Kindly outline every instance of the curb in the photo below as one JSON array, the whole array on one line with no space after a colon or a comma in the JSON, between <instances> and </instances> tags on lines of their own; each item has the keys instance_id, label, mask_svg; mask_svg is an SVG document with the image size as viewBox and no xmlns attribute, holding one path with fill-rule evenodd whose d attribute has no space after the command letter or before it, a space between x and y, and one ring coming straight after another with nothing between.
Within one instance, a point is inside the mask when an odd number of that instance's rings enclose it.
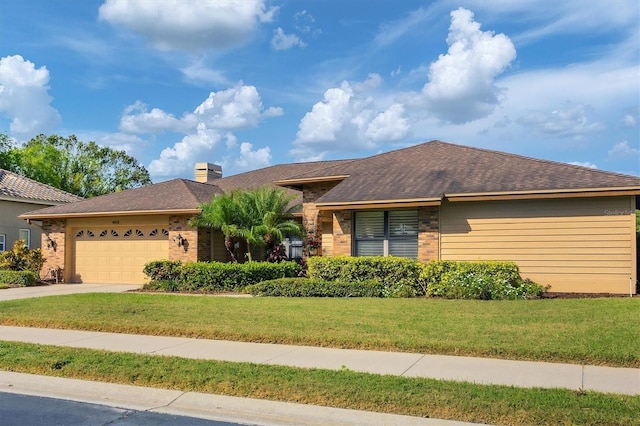
<instances>
[{"instance_id":1,"label":"curb","mask_svg":"<svg viewBox=\"0 0 640 426\"><path fill-rule=\"evenodd\" d=\"M0 371L0 392L55 398L128 409L200 418L204 419L267 426L319 426L328 424L349 426L358 425L366 425L431 426L435 425L454 426L474 425L472 423L407 416L292 403L245 398L126 385Z\"/></svg>"}]
</instances>

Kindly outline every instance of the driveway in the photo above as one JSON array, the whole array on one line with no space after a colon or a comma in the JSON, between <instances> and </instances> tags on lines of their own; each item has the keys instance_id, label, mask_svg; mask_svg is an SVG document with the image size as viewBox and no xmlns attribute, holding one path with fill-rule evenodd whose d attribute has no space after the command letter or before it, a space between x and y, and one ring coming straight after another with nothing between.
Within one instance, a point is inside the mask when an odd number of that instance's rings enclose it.
<instances>
[{"instance_id":1,"label":"driveway","mask_svg":"<svg viewBox=\"0 0 640 426\"><path fill-rule=\"evenodd\" d=\"M70 294L83 293L117 293L140 289L142 285L132 284L86 284L55 284L43 286L11 288L0 290L0 301L28 298Z\"/></svg>"}]
</instances>

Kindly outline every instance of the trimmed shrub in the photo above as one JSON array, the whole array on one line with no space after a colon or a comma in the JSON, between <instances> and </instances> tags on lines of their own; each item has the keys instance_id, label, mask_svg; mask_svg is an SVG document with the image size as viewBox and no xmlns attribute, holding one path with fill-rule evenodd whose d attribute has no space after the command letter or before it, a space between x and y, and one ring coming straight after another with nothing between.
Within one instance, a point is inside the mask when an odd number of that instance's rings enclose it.
<instances>
[{"instance_id":1,"label":"trimmed shrub","mask_svg":"<svg viewBox=\"0 0 640 426\"><path fill-rule=\"evenodd\" d=\"M513 262L482 261L472 262L440 261L433 261L424 265L420 276L421 287L426 288L426 295L433 297L441 297L451 299L469 299L492 300L536 298L540 297L544 291L543 287L529 280L523 280L520 275L518 266Z\"/></svg>"},{"instance_id":2,"label":"trimmed shrub","mask_svg":"<svg viewBox=\"0 0 640 426\"><path fill-rule=\"evenodd\" d=\"M385 285L379 281L373 280L353 282L333 281L299 277L297 278L284 278L273 280L265 281L246 287L243 292L258 296L301 297L386 297L388 290Z\"/></svg>"},{"instance_id":3,"label":"trimmed shrub","mask_svg":"<svg viewBox=\"0 0 640 426\"><path fill-rule=\"evenodd\" d=\"M383 283L388 292L388 297L408 297L423 296L426 290L419 285L419 280L421 268L419 262L411 259L395 257L356 257L339 256L335 257L312 257L307 259L309 278L330 281L352 282L375 281Z\"/></svg>"},{"instance_id":4,"label":"trimmed shrub","mask_svg":"<svg viewBox=\"0 0 640 426\"><path fill-rule=\"evenodd\" d=\"M207 292L240 291L246 286L263 281L286 277L294 277L298 275L300 267L295 261L277 263L263 262L233 263L211 262L194 262L182 264L178 262L161 261L159 262L151 262L145 265L144 272L153 280L143 288L150 290L192 292Z\"/></svg>"},{"instance_id":5,"label":"trimmed shrub","mask_svg":"<svg viewBox=\"0 0 640 426\"><path fill-rule=\"evenodd\" d=\"M26 287L35 286L37 281L37 276L34 272L30 271L18 271L0 270L0 284L5 284L11 287Z\"/></svg>"},{"instance_id":6,"label":"trimmed shrub","mask_svg":"<svg viewBox=\"0 0 640 426\"><path fill-rule=\"evenodd\" d=\"M158 261L152 261L146 264L143 269L143 273L149 277L153 281L167 281L176 280L179 276L182 263L179 261L160 260Z\"/></svg>"},{"instance_id":7,"label":"trimmed shrub","mask_svg":"<svg viewBox=\"0 0 640 426\"><path fill-rule=\"evenodd\" d=\"M143 290L155 291L166 292L177 292L179 286L177 280L159 280L155 281L148 282L143 286Z\"/></svg>"}]
</instances>

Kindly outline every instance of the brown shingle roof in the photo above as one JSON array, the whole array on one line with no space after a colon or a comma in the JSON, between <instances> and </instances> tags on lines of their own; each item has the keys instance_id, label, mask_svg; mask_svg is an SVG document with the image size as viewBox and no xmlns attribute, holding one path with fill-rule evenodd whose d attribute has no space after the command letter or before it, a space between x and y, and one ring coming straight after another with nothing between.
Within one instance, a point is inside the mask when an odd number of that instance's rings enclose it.
<instances>
[{"instance_id":1,"label":"brown shingle roof","mask_svg":"<svg viewBox=\"0 0 640 426\"><path fill-rule=\"evenodd\" d=\"M336 166L349 163L355 160L334 160L330 161L324 161L299 163L281 164L226 177L210 181L214 185L218 186L226 192L236 189L252 189L267 185L268 186L276 186L274 182L305 173L318 173L322 174L323 170Z\"/></svg>"},{"instance_id":2,"label":"brown shingle roof","mask_svg":"<svg viewBox=\"0 0 640 426\"><path fill-rule=\"evenodd\" d=\"M320 203L331 203L442 198L445 194L500 193L598 188L633 187L640 189L640 178L561 163L437 141L433 141L334 166L318 171L307 172L293 177L301 180L326 176L347 175L349 176L316 202Z\"/></svg>"},{"instance_id":3,"label":"brown shingle roof","mask_svg":"<svg viewBox=\"0 0 640 426\"><path fill-rule=\"evenodd\" d=\"M62 205L38 210L26 213L19 217L24 218L41 218L61 216L73 216L103 214L118 214L136 212L157 213L171 211L195 211L201 203L208 201L216 194L222 193L221 189L216 186L183 179L176 179L164 182L96 197L71 204Z\"/></svg>"},{"instance_id":4,"label":"brown shingle roof","mask_svg":"<svg viewBox=\"0 0 640 426\"><path fill-rule=\"evenodd\" d=\"M82 198L75 195L58 189L6 170L0 168L0 197L8 197L25 201L46 204L52 204L67 203L82 200Z\"/></svg>"},{"instance_id":5,"label":"brown shingle roof","mask_svg":"<svg viewBox=\"0 0 640 426\"><path fill-rule=\"evenodd\" d=\"M282 164L268 167L214 180L209 182L210 183L220 187L223 191L228 192L237 189L254 189L263 186L267 186L279 188L274 182L303 173L307 173L316 172L342 164L348 163L354 160L333 160L327 161ZM287 194L293 197L291 205L302 205L302 192L288 187Z\"/></svg>"}]
</instances>

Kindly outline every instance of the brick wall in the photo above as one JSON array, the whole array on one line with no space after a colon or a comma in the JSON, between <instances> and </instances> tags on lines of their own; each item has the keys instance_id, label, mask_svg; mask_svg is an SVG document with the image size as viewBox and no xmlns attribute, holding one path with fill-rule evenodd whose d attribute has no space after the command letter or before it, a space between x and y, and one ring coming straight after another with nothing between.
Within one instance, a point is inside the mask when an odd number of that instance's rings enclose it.
<instances>
[{"instance_id":1,"label":"brick wall","mask_svg":"<svg viewBox=\"0 0 640 426\"><path fill-rule=\"evenodd\" d=\"M207 228L199 228L197 234L198 244L198 248L197 255L198 261L211 261L211 254L212 250L211 243L211 238L212 230Z\"/></svg>"},{"instance_id":2,"label":"brick wall","mask_svg":"<svg viewBox=\"0 0 640 426\"><path fill-rule=\"evenodd\" d=\"M330 190L336 186L339 182L323 182L321 183L317 183L304 185L303 190L303 202L302 223L304 231L304 240L315 239L321 243L322 235L322 224L319 218L319 212L315 204L315 201Z\"/></svg>"},{"instance_id":3,"label":"brick wall","mask_svg":"<svg viewBox=\"0 0 640 426\"><path fill-rule=\"evenodd\" d=\"M422 262L427 262L431 260L437 260L439 257L439 206L434 206L432 207L421 207L418 214L419 222L418 247L418 260Z\"/></svg>"},{"instance_id":4,"label":"brick wall","mask_svg":"<svg viewBox=\"0 0 640 426\"><path fill-rule=\"evenodd\" d=\"M169 260L179 260L185 262L194 262L198 260L199 243L198 236L198 230L188 225L189 216L182 216L174 215L169 217ZM179 234L185 241L184 246L178 246L177 239Z\"/></svg>"},{"instance_id":5,"label":"brick wall","mask_svg":"<svg viewBox=\"0 0 640 426\"><path fill-rule=\"evenodd\" d=\"M352 212L348 210L339 210L333 212L333 255L338 256L352 256Z\"/></svg>"},{"instance_id":6,"label":"brick wall","mask_svg":"<svg viewBox=\"0 0 640 426\"><path fill-rule=\"evenodd\" d=\"M65 277L66 235L66 220L44 220L42 226L43 230L41 240L41 245L42 251L45 261L41 271L41 277L46 279L53 278L52 271L57 271L59 280L63 281ZM52 241L53 247L47 248L47 234Z\"/></svg>"}]
</instances>

